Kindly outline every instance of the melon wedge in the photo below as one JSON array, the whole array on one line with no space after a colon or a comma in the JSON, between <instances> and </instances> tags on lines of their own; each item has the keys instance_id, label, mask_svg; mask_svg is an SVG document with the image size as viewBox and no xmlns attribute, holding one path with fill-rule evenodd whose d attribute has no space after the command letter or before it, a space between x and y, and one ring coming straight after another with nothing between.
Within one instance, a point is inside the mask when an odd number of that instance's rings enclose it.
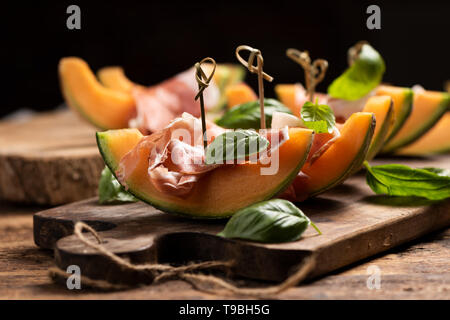
<instances>
[{"instance_id":1,"label":"melon wedge","mask_svg":"<svg viewBox=\"0 0 450 320\"><path fill-rule=\"evenodd\" d=\"M298 84L279 84L275 86L275 92L278 97L282 103L288 107L292 112L294 115L299 116L300 114L301 105L297 103L296 97L298 96L298 91L302 91L302 87Z\"/></svg>"},{"instance_id":2,"label":"melon wedge","mask_svg":"<svg viewBox=\"0 0 450 320\"><path fill-rule=\"evenodd\" d=\"M128 120L132 117L135 110L135 103L131 94L107 88L99 83L86 62L79 58L74 57L62 58L59 64L59 73L62 90L65 100L70 107L83 115L86 119L99 128L106 129L123 128L128 127Z\"/></svg>"},{"instance_id":3,"label":"melon wedge","mask_svg":"<svg viewBox=\"0 0 450 320\"><path fill-rule=\"evenodd\" d=\"M113 67L105 67L101 69L97 72L97 76L99 80L105 87L131 94L133 87L138 86L138 85L129 80L125 74L123 68L119 67Z\"/></svg>"},{"instance_id":4,"label":"melon wedge","mask_svg":"<svg viewBox=\"0 0 450 320\"><path fill-rule=\"evenodd\" d=\"M227 107L230 108L245 103L257 100L257 96L253 89L243 82L241 82L230 86L225 89L225 94L227 101Z\"/></svg>"},{"instance_id":5,"label":"melon wedge","mask_svg":"<svg viewBox=\"0 0 450 320\"><path fill-rule=\"evenodd\" d=\"M374 114L376 122L375 128L372 140L368 151L366 156L366 160L370 160L373 159L383 146L387 138L387 136L394 124L394 114L392 98L389 96L371 96L368 100L362 112L370 112Z\"/></svg>"},{"instance_id":6,"label":"melon wedge","mask_svg":"<svg viewBox=\"0 0 450 320\"><path fill-rule=\"evenodd\" d=\"M449 94L443 92L427 91L414 92L413 109L410 115L396 135L390 140L388 142L383 149L383 152L390 153L417 140L436 124L446 111L450 103L450 98Z\"/></svg>"},{"instance_id":7,"label":"melon wedge","mask_svg":"<svg viewBox=\"0 0 450 320\"><path fill-rule=\"evenodd\" d=\"M356 170L360 168L366 157L373 135L375 127L375 117L373 113L359 112L351 115L349 119L345 122L341 130L341 135L317 160L312 163L306 163L301 171L302 173L295 180L293 184L297 197L297 201L301 201L324 192L336 186L341 183Z\"/></svg>"},{"instance_id":8,"label":"melon wedge","mask_svg":"<svg viewBox=\"0 0 450 320\"><path fill-rule=\"evenodd\" d=\"M421 155L440 154L450 152L450 112L446 112L442 117L436 124L433 128L432 128L425 134L417 140L411 144L401 149L396 152L397 154L406 155Z\"/></svg>"},{"instance_id":9,"label":"melon wedge","mask_svg":"<svg viewBox=\"0 0 450 320\"><path fill-rule=\"evenodd\" d=\"M135 171L126 182L130 192L138 198L161 210L180 214L192 217L211 218L217 218L230 216L238 210L254 203L272 198L289 186L304 164L310 149L313 137L313 130L299 128L290 128L289 133L290 139L279 148L279 169L275 175L261 175L261 164L246 164L220 167L204 175L198 182L188 196L182 198L157 191L147 177L148 158L144 153ZM98 146L105 162L114 173L122 156L134 147L142 137L141 133L135 129L125 129L121 130L113 130L97 133Z\"/></svg>"},{"instance_id":10,"label":"melon wedge","mask_svg":"<svg viewBox=\"0 0 450 320\"><path fill-rule=\"evenodd\" d=\"M394 115L394 124L390 131L386 140L386 143L393 139L393 138L402 127L410 115L412 111L413 91L409 88L381 85L376 89L375 94L378 95L387 95L391 97L393 101ZM384 147L383 150L384 153Z\"/></svg>"}]
</instances>

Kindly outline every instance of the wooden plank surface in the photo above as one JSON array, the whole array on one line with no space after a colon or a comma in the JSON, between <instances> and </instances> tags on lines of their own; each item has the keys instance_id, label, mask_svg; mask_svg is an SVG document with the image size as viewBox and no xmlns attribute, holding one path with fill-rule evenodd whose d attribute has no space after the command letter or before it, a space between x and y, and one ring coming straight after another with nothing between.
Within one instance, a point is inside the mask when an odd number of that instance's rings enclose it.
<instances>
[{"instance_id":1,"label":"wooden plank surface","mask_svg":"<svg viewBox=\"0 0 450 320\"><path fill-rule=\"evenodd\" d=\"M54 205L72 202L96 195L99 175L104 165L96 146L95 137L95 128L86 123L68 110L45 113L35 116L5 121L0 122L0 199L23 203L32 203Z\"/></svg>"},{"instance_id":2,"label":"wooden plank surface","mask_svg":"<svg viewBox=\"0 0 450 320\"><path fill-rule=\"evenodd\" d=\"M357 174L350 178L342 185L318 197L297 205L313 220L324 234L320 236L310 227L299 241L277 244L264 244L223 238L215 235L224 228L225 221L205 221L189 219L161 212L142 202L122 205L99 206L96 199L87 200L39 212L34 217L35 243L44 248L55 248L57 265L63 269L72 264L78 265L87 277L131 284L139 280L135 272L125 272L71 235L75 221L85 221L98 229L105 242L104 246L112 252L140 262L177 263L186 263L190 261L235 261L232 271L235 275L262 280L281 281L287 278L307 256L315 254L317 263L308 278L315 278L433 231L450 225L450 200L435 202L415 198L376 196L367 185L363 174ZM417 166L435 166L445 168L450 166L449 156L443 156L432 160L412 160L402 159L401 163Z\"/></svg>"},{"instance_id":3,"label":"wooden plank surface","mask_svg":"<svg viewBox=\"0 0 450 320\"><path fill-rule=\"evenodd\" d=\"M448 265L450 254L450 228L429 235L390 250L369 260L365 260L310 283L290 289L275 298L286 299L450 299L450 272ZM161 284L124 291L105 293L83 289L79 291L71 291L59 285L53 284L47 276L48 269L54 265L51 251L37 248L33 241L33 221L32 214L43 209L38 207L18 207L0 202L0 299L199 299L240 298L233 296L224 296L208 294L194 290L190 285L181 281L171 281ZM369 290L366 284L368 276L367 268L374 265L379 267L381 272L381 288L377 290ZM267 283L243 280L236 280L237 285L265 286Z\"/></svg>"}]
</instances>

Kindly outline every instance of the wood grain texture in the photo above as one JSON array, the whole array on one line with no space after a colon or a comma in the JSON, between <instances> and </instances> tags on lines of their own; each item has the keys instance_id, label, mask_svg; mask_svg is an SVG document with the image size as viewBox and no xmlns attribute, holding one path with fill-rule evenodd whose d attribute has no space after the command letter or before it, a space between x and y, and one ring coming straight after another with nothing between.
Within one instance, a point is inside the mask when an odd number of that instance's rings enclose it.
<instances>
[{"instance_id":1,"label":"wood grain texture","mask_svg":"<svg viewBox=\"0 0 450 320\"><path fill-rule=\"evenodd\" d=\"M91 197L96 195L100 173L104 165L96 147L95 136L95 129L70 112L66 110L57 112L46 113L23 120L13 120L0 122L0 199L16 202L55 205L67 203Z\"/></svg>"},{"instance_id":2,"label":"wood grain texture","mask_svg":"<svg viewBox=\"0 0 450 320\"><path fill-rule=\"evenodd\" d=\"M285 299L450 299L450 272L448 266L450 254L450 228L429 235L387 251L374 257L335 272L327 276L291 289L274 298ZM51 282L47 275L48 269L54 265L52 251L39 249L33 242L33 220L32 213L43 209L38 207L19 207L0 202L0 299L194 299L241 298L236 296L208 294L194 290L189 284L180 281L170 281L165 283L119 292L97 292L87 289L72 291ZM381 271L381 288L377 290L369 290L366 285L367 277L367 267L377 265ZM237 279L233 279L234 284L242 286L265 286L269 283Z\"/></svg>"},{"instance_id":3,"label":"wood grain texture","mask_svg":"<svg viewBox=\"0 0 450 320\"><path fill-rule=\"evenodd\" d=\"M101 232L106 248L135 262L186 263L190 261L221 260L237 262L232 270L235 275L261 280L282 281L310 254L317 253L317 265L308 278L315 278L384 251L433 231L450 225L450 199L439 202L410 198L375 196L366 184L363 175L359 174L348 179L345 184L316 198L299 204L300 208L310 217L323 232L320 237L311 227L307 230L301 240L282 244L263 244L222 238L214 235L224 228L225 222L192 220L161 212L143 203L110 206L98 205L95 198L36 213L34 217L34 234L36 244L44 248L55 248L56 264L64 269L71 264L79 265L87 277L134 284L140 280L134 272L124 272L71 235L74 222L85 221ZM449 155L420 162L420 166L450 167ZM417 166L417 161L403 159L402 163Z\"/></svg>"}]
</instances>

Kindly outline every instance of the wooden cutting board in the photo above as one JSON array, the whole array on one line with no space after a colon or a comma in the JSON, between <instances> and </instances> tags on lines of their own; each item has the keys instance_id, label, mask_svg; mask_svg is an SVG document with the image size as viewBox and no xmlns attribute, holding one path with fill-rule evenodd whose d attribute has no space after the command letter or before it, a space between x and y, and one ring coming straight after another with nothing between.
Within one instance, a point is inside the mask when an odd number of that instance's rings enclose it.
<instances>
[{"instance_id":1,"label":"wooden cutting board","mask_svg":"<svg viewBox=\"0 0 450 320\"><path fill-rule=\"evenodd\" d=\"M318 235L312 228L308 229L299 241L280 244L261 244L238 240L225 239L214 235L223 229L226 221L209 221L193 220L161 212L143 203L121 205L99 206L95 198L36 213L34 217L34 241L39 247L55 250L56 263L62 270L73 264L80 266L83 274L95 279L105 279L115 282L135 283L140 278L135 274L121 270L89 248L72 235L74 221L85 221L99 231L106 248L137 263L149 262L172 263L185 263L189 261L224 260L234 260L236 264L232 271L237 275L256 279L282 281L307 256L317 253L317 265L308 278L314 278L381 252L430 232L450 225L450 200L435 202L420 199L380 196L375 195L367 186L362 173L349 178L344 184L314 199L297 204L320 228L324 235ZM429 166L450 167L450 155L427 160L385 159L377 162L403 163L415 166Z\"/></svg>"},{"instance_id":2,"label":"wooden cutting board","mask_svg":"<svg viewBox=\"0 0 450 320\"><path fill-rule=\"evenodd\" d=\"M52 205L62 204L88 198L96 195L100 173L104 165L96 145L95 136L95 128L85 122L68 110L55 112L43 113L36 116L0 122L0 199L16 202Z\"/></svg>"}]
</instances>

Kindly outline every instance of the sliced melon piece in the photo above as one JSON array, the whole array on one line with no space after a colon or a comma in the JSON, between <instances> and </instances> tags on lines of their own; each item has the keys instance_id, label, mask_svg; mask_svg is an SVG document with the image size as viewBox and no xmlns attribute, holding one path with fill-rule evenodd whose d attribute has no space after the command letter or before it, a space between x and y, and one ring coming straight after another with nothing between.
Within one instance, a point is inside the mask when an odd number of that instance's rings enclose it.
<instances>
[{"instance_id":1,"label":"sliced melon piece","mask_svg":"<svg viewBox=\"0 0 450 320\"><path fill-rule=\"evenodd\" d=\"M372 140L365 160L369 160L373 159L383 146L386 140L388 134L395 122L394 119L394 114L392 98L389 96L371 96L368 100L362 112L370 112L375 114L376 124Z\"/></svg>"},{"instance_id":2,"label":"sliced melon piece","mask_svg":"<svg viewBox=\"0 0 450 320\"><path fill-rule=\"evenodd\" d=\"M244 82L241 82L230 86L225 89L225 94L227 101L227 108L231 108L240 104L257 100L257 96L253 89Z\"/></svg>"},{"instance_id":3,"label":"sliced melon piece","mask_svg":"<svg viewBox=\"0 0 450 320\"><path fill-rule=\"evenodd\" d=\"M310 129L290 128L289 133L290 139L279 148L279 169L275 175L261 175L262 164L225 165L207 173L200 179L189 194L185 197L178 197L157 191L147 176L148 162L148 151L142 153L136 169L126 182L130 192L138 198L164 211L182 214L193 217L211 218L228 217L240 209L257 202L269 199L281 192L293 181L306 160L313 138L313 133ZM117 169L120 159L137 144L142 137L141 133L135 129L126 129L122 130L113 130L97 133L98 146L105 162L114 173Z\"/></svg>"},{"instance_id":4,"label":"sliced melon piece","mask_svg":"<svg viewBox=\"0 0 450 320\"><path fill-rule=\"evenodd\" d=\"M413 109L411 114L396 135L390 140L388 142L383 149L383 152L388 153L392 152L402 147L412 143L418 139L436 124L446 111L450 103L450 98L449 94L443 92L427 91L415 91L413 102Z\"/></svg>"},{"instance_id":5,"label":"sliced melon piece","mask_svg":"<svg viewBox=\"0 0 450 320\"><path fill-rule=\"evenodd\" d=\"M135 103L131 94L104 87L99 83L86 62L79 58L74 57L62 58L59 64L59 73L62 90L65 100L70 107L79 112L89 121L96 126L103 129L125 128L128 127L128 120L132 117L135 110Z\"/></svg>"},{"instance_id":6,"label":"sliced melon piece","mask_svg":"<svg viewBox=\"0 0 450 320\"><path fill-rule=\"evenodd\" d=\"M129 80L125 74L123 68L117 67L111 66L113 67L105 67L101 69L97 72L97 76L99 80L105 87L124 92L128 93L132 92L133 87L138 86L137 84Z\"/></svg>"},{"instance_id":7,"label":"sliced melon piece","mask_svg":"<svg viewBox=\"0 0 450 320\"><path fill-rule=\"evenodd\" d=\"M280 101L290 109L294 115L299 116L301 107L297 102L297 97L299 93L303 92L302 86L298 84L279 84L275 86L275 92Z\"/></svg>"},{"instance_id":8,"label":"sliced melon piece","mask_svg":"<svg viewBox=\"0 0 450 320\"><path fill-rule=\"evenodd\" d=\"M375 127L375 117L373 113L359 112L351 115L345 123L340 131L341 135L319 158L312 163L306 163L301 171L302 173L295 180L293 184L297 198L300 201L312 196L322 193L336 186L342 182L357 169L359 169L366 157L373 135Z\"/></svg>"},{"instance_id":9,"label":"sliced melon piece","mask_svg":"<svg viewBox=\"0 0 450 320\"><path fill-rule=\"evenodd\" d=\"M394 115L394 124L390 131L386 140L386 143L393 139L393 138L401 128L408 118L412 112L413 92L410 88L398 87L393 86L381 85L375 91L375 95L387 95L391 97L393 101Z\"/></svg>"},{"instance_id":10,"label":"sliced melon piece","mask_svg":"<svg viewBox=\"0 0 450 320\"><path fill-rule=\"evenodd\" d=\"M406 155L419 155L440 154L450 152L450 112L448 112L442 116L442 117L429 131L413 143L401 149L396 152L397 154Z\"/></svg>"}]
</instances>

